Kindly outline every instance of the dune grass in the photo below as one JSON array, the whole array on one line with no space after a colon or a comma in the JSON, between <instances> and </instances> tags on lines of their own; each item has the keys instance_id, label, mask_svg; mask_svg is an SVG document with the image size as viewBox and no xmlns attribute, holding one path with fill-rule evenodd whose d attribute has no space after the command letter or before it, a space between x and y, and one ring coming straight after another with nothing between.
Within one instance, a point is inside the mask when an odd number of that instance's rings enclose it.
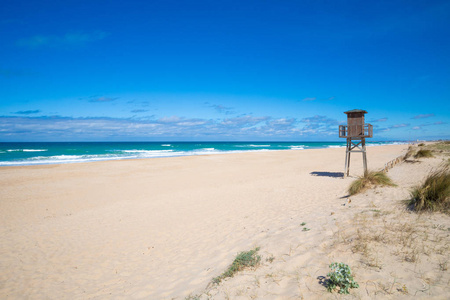
<instances>
[{"instance_id":1,"label":"dune grass","mask_svg":"<svg viewBox=\"0 0 450 300\"><path fill-rule=\"evenodd\" d=\"M422 211L426 210L431 211L440 211L448 213L450 212L450 169L448 164L427 176L423 184L414 188L411 193L411 199L409 203L416 211Z\"/></svg>"},{"instance_id":2,"label":"dune grass","mask_svg":"<svg viewBox=\"0 0 450 300\"><path fill-rule=\"evenodd\" d=\"M414 151L414 147L410 146L409 145L408 150L403 159L405 160L409 158L414 155L415 149Z\"/></svg>"},{"instance_id":3,"label":"dune grass","mask_svg":"<svg viewBox=\"0 0 450 300\"><path fill-rule=\"evenodd\" d=\"M424 158L433 157L432 151L427 149L421 149L419 150L418 150L416 154L415 153L414 158L422 158L422 157Z\"/></svg>"},{"instance_id":4,"label":"dune grass","mask_svg":"<svg viewBox=\"0 0 450 300\"><path fill-rule=\"evenodd\" d=\"M358 177L358 179L352 182L348 190L348 191L351 196L364 191L371 187L380 185L385 186L396 186L388 176L384 172L380 172L370 171L372 172L367 172L362 176Z\"/></svg>"},{"instance_id":5,"label":"dune grass","mask_svg":"<svg viewBox=\"0 0 450 300\"><path fill-rule=\"evenodd\" d=\"M254 249L246 252L242 252L238 254L233 262L225 272L219 276L212 279L213 283L218 284L224 279L229 277L233 277L236 273L246 268L257 267L261 261L261 257L256 253L261 249L258 247Z\"/></svg>"}]
</instances>

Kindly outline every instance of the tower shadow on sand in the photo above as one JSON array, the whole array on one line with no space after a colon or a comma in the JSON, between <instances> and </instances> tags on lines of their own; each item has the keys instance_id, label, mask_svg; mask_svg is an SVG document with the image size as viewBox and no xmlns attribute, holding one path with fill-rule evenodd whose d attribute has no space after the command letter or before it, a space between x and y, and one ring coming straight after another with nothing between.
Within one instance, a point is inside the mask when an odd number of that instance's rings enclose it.
<instances>
[{"instance_id":1,"label":"tower shadow on sand","mask_svg":"<svg viewBox=\"0 0 450 300\"><path fill-rule=\"evenodd\" d=\"M311 172L310 174L313 176L329 177L336 178L343 178L344 174L343 172Z\"/></svg>"}]
</instances>

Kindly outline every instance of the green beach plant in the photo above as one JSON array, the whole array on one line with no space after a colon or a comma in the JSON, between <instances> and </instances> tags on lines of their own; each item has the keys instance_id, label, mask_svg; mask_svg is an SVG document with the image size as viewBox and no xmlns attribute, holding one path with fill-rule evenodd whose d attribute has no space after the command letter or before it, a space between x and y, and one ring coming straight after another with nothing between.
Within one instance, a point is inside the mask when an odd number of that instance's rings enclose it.
<instances>
[{"instance_id":1,"label":"green beach plant","mask_svg":"<svg viewBox=\"0 0 450 300\"><path fill-rule=\"evenodd\" d=\"M407 151L404 157L402 158L405 160L406 160L410 157L414 155L415 149L414 151L414 147L410 146L409 146Z\"/></svg>"},{"instance_id":2,"label":"green beach plant","mask_svg":"<svg viewBox=\"0 0 450 300\"><path fill-rule=\"evenodd\" d=\"M224 279L229 277L233 277L236 273L246 268L255 268L260 264L261 258L257 253L260 249L260 247L256 247L255 249L245 252L241 252L238 254L233 262L224 273L217 277L213 278L212 283L218 284Z\"/></svg>"},{"instance_id":3,"label":"green beach plant","mask_svg":"<svg viewBox=\"0 0 450 300\"><path fill-rule=\"evenodd\" d=\"M337 288L339 288L339 294L349 294L349 288L357 288L359 287L358 283L354 279L350 268L347 264L334 262L330 266L331 272L326 275L330 278L327 283L327 290L330 292L334 291Z\"/></svg>"},{"instance_id":4,"label":"green beach plant","mask_svg":"<svg viewBox=\"0 0 450 300\"><path fill-rule=\"evenodd\" d=\"M414 188L411 192L411 199L408 203L417 211L421 211L425 210L434 211L450 212L450 168L448 164L440 169L428 175L423 184Z\"/></svg>"},{"instance_id":5,"label":"green beach plant","mask_svg":"<svg viewBox=\"0 0 450 300\"><path fill-rule=\"evenodd\" d=\"M352 182L348 190L349 194L352 195L362 192L369 188L373 186L381 185L386 186L396 186L389 177L385 173L380 171L376 172L372 171L370 172L365 172L365 174Z\"/></svg>"},{"instance_id":6,"label":"green beach plant","mask_svg":"<svg viewBox=\"0 0 450 300\"><path fill-rule=\"evenodd\" d=\"M427 149L421 149L419 150L418 150L416 154L415 153L414 158L420 158L425 157L423 158L433 157L432 151Z\"/></svg>"}]
</instances>

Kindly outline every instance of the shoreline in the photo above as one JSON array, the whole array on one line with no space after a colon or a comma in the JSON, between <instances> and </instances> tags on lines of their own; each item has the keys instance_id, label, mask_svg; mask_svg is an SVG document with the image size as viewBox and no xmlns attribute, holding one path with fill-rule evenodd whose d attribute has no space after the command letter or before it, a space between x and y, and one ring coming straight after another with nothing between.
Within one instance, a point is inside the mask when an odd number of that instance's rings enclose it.
<instances>
[{"instance_id":1,"label":"shoreline","mask_svg":"<svg viewBox=\"0 0 450 300\"><path fill-rule=\"evenodd\" d=\"M181 299L204 290L211 280L223 272L238 252L260 246L263 256L273 255L278 263L299 240L306 245L320 245L331 239L335 225L330 213L342 210L342 199L353 177L342 179L334 175L344 171L345 150L329 148L300 151L269 151L222 155L213 155L150 159L104 161L89 163L11 167L0 168L1 203L0 231L3 239L0 248L0 297L5 298L89 298L122 297L126 298ZM381 169L386 162L397 157L407 149L407 145L392 145L369 148L368 153L369 169ZM349 174L354 176L362 174L362 156L354 155ZM306 222L311 230L307 235L294 234L302 222ZM303 257L296 263L308 265ZM308 258L315 252L306 252Z\"/></svg>"},{"instance_id":2,"label":"shoreline","mask_svg":"<svg viewBox=\"0 0 450 300\"><path fill-rule=\"evenodd\" d=\"M269 148L265 149L243 150L227 150L209 149L207 150L200 148L192 153L188 151L172 152L165 152L173 150L163 150L164 154L157 154L154 156L132 157L110 157L112 156L89 158L84 158L76 157L71 160L64 161L59 159L67 155L59 153L57 156L51 156L47 157L51 158L55 157L54 160L44 161L46 160L38 161L0 161L0 168L7 167L37 166L46 165L74 164L109 161L132 160L163 158L186 157L193 156L212 155L233 154L250 153L272 151L291 151L314 150L341 148L345 148L345 145L333 145L325 147L314 147L302 145L302 146L307 148L296 149L297 146L293 146L289 149L271 149ZM367 147L401 145L407 145L407 143L397 142L388 142L389 144L373 144L375 145L368 144ZM42 149L36 150L23 149L24 152L37 152L48 151L47 149L43 150ZM131 150L137 152L146 152L146 150ZM158 150L148 150L148 152L154 151L158 152ZM241 142L246 144L252 142ZM292 144L289 142L282 142L288 144ZM46 158L45 156L40 156L38 157ZM95 155L86 155L89 156L97 156ZM343 142L335 142L339 144ZM14 150L6 150L10 152ZM128 149L123 151L128 152ZM301 144L303 142L296 142ZM379 142L371 142L375 143Z\"/></svg>"}]
</instances>

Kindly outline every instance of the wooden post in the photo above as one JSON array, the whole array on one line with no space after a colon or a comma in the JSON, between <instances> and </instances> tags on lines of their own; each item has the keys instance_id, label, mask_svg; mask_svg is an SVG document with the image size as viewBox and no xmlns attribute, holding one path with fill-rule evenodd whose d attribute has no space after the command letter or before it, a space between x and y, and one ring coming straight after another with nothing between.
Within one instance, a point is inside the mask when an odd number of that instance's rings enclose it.
<instances>
[{"instance_id":1,"label":"wooden post","mask_svg":"<svg viewBox=\"0 0 450 300\"><path fill-rule=\"evenodd\" d=\"M365 138L360 138L352 140L352 138L347 138L346 155L345 161L345 165L344 178L348 176L349 176L350 163L351 157L351 153L354 152L361 152L363 156L363 160L364 174L368 173L367 172L367 158L366 153Z\"/></svg>"},{"instance_id":2,"label":"wooden post","mask_svg":"<svg viewBox=\"0 0 450 300\"><path fill-rule=\"evenodd\" d=\"M365 142L365 138L362 138L362 146L363 162L364 170L364 174L365 176L368 171L367 168L367 162L366 151Z\"/></svg>"}]
</instances>

